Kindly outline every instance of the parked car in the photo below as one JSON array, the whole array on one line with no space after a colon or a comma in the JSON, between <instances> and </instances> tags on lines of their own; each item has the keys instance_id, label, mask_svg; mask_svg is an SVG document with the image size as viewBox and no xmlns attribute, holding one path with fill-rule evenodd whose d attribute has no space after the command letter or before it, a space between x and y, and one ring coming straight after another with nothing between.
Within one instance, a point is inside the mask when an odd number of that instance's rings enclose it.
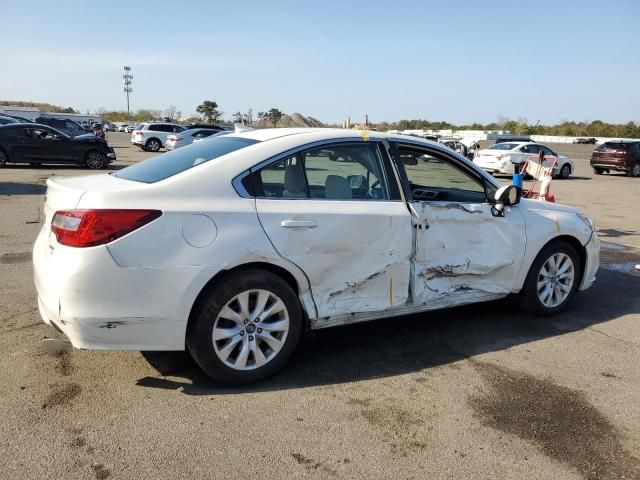
<instances>
[{"instance_id":1,"label":"parked car","mask_svg":"<svg viewBox=\"0 0 640 480\"><path fill-rule=\"evenodd\" d=\"M202 128L203 129L214 130L217 132L224 131L226 130L222 127L217 125L209 124L187 124L186 123L185 128L190 129Z\"/></svg>"},{"instance_id":2,"label":"parked car","mask_svg":"<svg viewBox=\"0 0 640 480\"><path fill-rule=\"evenodd\" d=\"M223 130L215 130L207 128L193 128L176 134L168 135L167 139L164 146L167 150L171 150L195 143L194 142L211 136L222 131Z\"/></svg>"},{"instance_id":3,"label":"parked car","mask_svg":"<svg viewBox=\"0 0 640 480\"><path fill-rule=\"evenodd\" d=\"M17 123L0 126L0 167L4 167L8 163L53 164L64 164L69 163L83 165L93 169L102 168L115 161L116 157L114 150L108 146L104 140L91 134L87 134L71 137L49 126L31 123Z\"/></svg>"},{"instance_id":4,"label":"parked car","mask_svg":"<svg viewBox=\"0 0 640 480\"><path fill-rule=\"evenodd\" d=\"M154 152L156 152L165 145L168 136L175 133L180 133L185 131L185 127L176 124L166 123L144 123L132 131L131 143L144 150Z\"/></svg>"},{"instance_id":5,"label":"parked car","mask_svg":"<svg viewBox=\"0 0 640 480\"><path fill-rule=\"evenodd\" d=\"M45 116L36 117L35 123L49 126L71 137L79 135L83 135L90 132L90 131L74 121L66 119L59 119Z\"/></svg>"},{"instance_id":6,"label":"parked car","mask_svg":"<svg viewBox=\"0 0 640 480\"><path fill-rule=\"evenodd\" d=\"M32 120L19 116L3 113L0 112L0 116L1 115L5 117L13 118L13 119L17 120L22 123L32 123Z\"/></svg>"},{"instance_id":7,"label":"parked car","mask_svg":"<svg viewBox=\"0 0 640 480\"><path fill-rule=\"evenodd\" d=\"M588 138L578 138L574 139L573 144L595 144L597 143L597 139L592 137Z\"/></svg>"},{"instance_id":8,"label":"parked car","mask_svg":"<svg viewBox=\"0 0 640 480\"><path fill-rule=\"evenodd\" d=\"M1 115L0 116L0 125L3 125L16 123L20 123L19 121L13 118L7 116Z\"/></svg>"},{"instance_id":9,"label":"parked car","mask_svg":"<svg viewBox=\"0 0 640 480\"><path fill-rule=\"evenodd\" d=\"M485 149L477 151L473 160L476 164L491 174L512 175L515 171L515 165L518 165L525 161L530 155L539 155L541 150L544 152L545 159L550 156L557 157L557 164L553 172L553 176L563 179L567 179L575 170L573 162L570 158L560 155L544 145L531 142L507 142L503 143L497 143Z\"/></svg>"},{"instance_id":10,"label":"parked car","mask_svg":"<svg viewBox=\"0 0 640 480\"><path fill-rule=\"evenodd\" d=\"M462 155L463 156L468 158L468 150L467 146L463 144L460 140L454 139L441 138L437 141L442 144L450 148L454 151Z\"/></svg>"},{"instance_id":11,"label":"parked car","mask_svg":"<svg viewBox=\"0 0 640 480\"><path fill-rule=\"evenodd\" d=\"M136 128L140 127L140 125L128 125L125 130L127 134L128 133L132 133Z\"/></svg>"},{"instance_id":12,"label":"parked car","mask_svg":"<svg viewBox=\"0 0 640 480\"><path fill-rule=\"evenodd\" d=\"M119 126L117 130L119 132L125 132L128 130L126 130L128 126L127 124L123 124Z\"/></svg>"},{"instance_id":13,"label":"parked car","mask_svg":"<svg viewBox=\"0 0 640 480\"><path fill-rule=\"evenodd\" d=\"M629 176L636 177L640 177L640 141L608 141L597 147L592 154L590 164L596 174L608 173L613 170L625 172Z\"/></svg>"},{"instance_id":14,"label":"parked car","mask_svg":"<svg viewBox=\"0 0 640 480\"><path fill-rule=\"evenodd\" d=\"M33 248L33 265L40 314L45 322L61 330L76 348L110 350L187 350L206 373L216 380L236 384L255 382L274 373L286 364L304 331L491 300L517 293L520 305L542 316L563 312L575 292L592 286L599 263L599 242L592 221L575 208L520 197L517 186L503 186L471 162L441 145L412 137L376 132L362 133L344 129L271 129L229 133L160 155L110 174L79 177L51 177L47 182L44 225ZM318 150L356 159L350 163L333 162Z\"/></svg>"},{"instance_id":15,"label":"parked car","mask_svg":"<svg viewBox=\"0 0 640 480\"><path fill-rule=\"evenodd\" d=\"M114 124L110 122L105 122L103 125L104 131L106 132L110 131L114 132L117 131L117 126Z\"/></svg>"}]
</instances>

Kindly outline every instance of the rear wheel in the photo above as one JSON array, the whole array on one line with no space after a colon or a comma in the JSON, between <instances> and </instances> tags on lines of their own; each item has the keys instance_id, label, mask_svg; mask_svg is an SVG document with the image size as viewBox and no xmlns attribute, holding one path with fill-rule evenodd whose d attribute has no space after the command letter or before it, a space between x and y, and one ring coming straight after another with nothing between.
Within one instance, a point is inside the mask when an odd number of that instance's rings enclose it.
<instances>
[{"instance_id":1,"label":"rear wheel","mask_svg":"<svg viewBox=\"0 0 640 480\"><path fill-rule=\"evenodd\" d=\"M630 170L627 171L627 175L633 177L640 177L640 161L635 161L637 162L634 162Z\"/></svg>"},{"instance_id":2,"label":"rear wheel","mask_svg":"<svg viewBox=\"0 0 640 480\"><path fill-rule=\"evenodd\" d=\"M581 267L578 255L573 247L564 241L553 241L542 249L534 261L530 269L520 296L524 308L539 316L552 316L562 311L566 306L578 287L581 276Z\"/></svg>"},{"instance_id":3,"label":"rear wheel","mask_svg":"<svg viewBox=\"0 0 640 480\"><path fill-rule=\"evenodd\" d=\"M604 173L604 169L602 168L597 167L593 167L593 169L594 173L598 175L602 175Z\"/></svg>"},{"instance_id":4,"label":"rear wheel","mask_svg":"<svg viewBox=\"0 0 640 480\"><path fill-rule=\"evenodd\" d=\"M559 175L560 178L563 179L568 179L571 173L571 166L568 164L564 164L561 169Z\"/></svg>"},{"instance_id":5,"label":"rear wheel","mask_svg":"<svg viewBox=\"0 0 640 480\"><path fill-rule=\"evenodd\" d=\"M258 270L248 270L218 282L198 308L189 325L186 341L187 348L196 363L213 379L230 384L248 384L264 379L278 371L289 360L300 338L302 327L302 312L296 294L284 280L269 272Z\"/></svg>"},{"instance_id":6,"label":"rear wheel","mask_svg":"<svg viewBox=\"0 0 640 480\"><path fill-rule=\"evenodd\" d=\"M86 153L85 160L86 166L91 169L101 169L106 163L106 159L104 155L100 152L96 150L92 150Z\"/></svg>"},{"instance_id":7,"label":"rear wheel","mask_svg":"<svg viewBox=\"0 0 640 480\"><path fill-rule=\"evenodd\" d=\"M152 138L147 141L145 145L145 149L152 152L156 152L159 151L162 146L160 141L158 139Z\"/></svg>"}]
</instances>

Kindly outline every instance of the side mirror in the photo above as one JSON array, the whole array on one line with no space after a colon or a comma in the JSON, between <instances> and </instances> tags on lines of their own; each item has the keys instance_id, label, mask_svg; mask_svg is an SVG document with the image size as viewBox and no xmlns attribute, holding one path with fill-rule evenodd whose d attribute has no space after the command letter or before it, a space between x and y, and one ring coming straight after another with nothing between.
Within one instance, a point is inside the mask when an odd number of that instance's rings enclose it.
<instances>
[{"instance_id":1,"label":"side mirror","mask_svg":"<svg viewBox=\"0 0 640 480\"><path fill-rule=\"evenodd\" d=\"M501 217L504 216L504 207L507 206L517 205L520 201L522 190L514 185L506 185L497 190L494 197L494 203L492 207L492 215Z\"/></svg>"}]
</instances>

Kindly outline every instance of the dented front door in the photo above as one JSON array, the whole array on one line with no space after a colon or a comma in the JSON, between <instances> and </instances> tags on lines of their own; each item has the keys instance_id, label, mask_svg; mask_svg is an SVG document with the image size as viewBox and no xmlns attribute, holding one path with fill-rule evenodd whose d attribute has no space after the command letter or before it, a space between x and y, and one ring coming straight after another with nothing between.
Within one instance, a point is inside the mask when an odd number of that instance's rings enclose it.
<instances>
[{"instance_id":1,"label":"dented front door","mask_svg":"<svg viewBox=\"0 0 640 480\"><path fill-rule=\"evenodd\" d=\"M506 208L505 217L493 217L490 205L479 203L449 202L411 202L416 228L416 249L413 261L412 290L417 304L436 302L447 304L470 303L511 293L522 263L525 247L525 229L523 216L517 207Z\"/></svg>"}]
</instances>

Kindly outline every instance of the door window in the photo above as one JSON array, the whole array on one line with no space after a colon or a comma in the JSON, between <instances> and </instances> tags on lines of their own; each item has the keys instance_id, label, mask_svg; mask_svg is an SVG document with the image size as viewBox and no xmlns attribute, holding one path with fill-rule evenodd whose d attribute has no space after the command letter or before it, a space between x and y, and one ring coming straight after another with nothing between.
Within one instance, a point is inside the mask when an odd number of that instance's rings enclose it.
<instances>
[{"instance_id":1,"label":"door window","mask_svg":"<svg viewBox=\"0 0 640 480\"><path fill-rule=\"evenodd\" d=\"M538 145L526 145L522 147L521 150L523 153L532 154L537 154L539 153L539 149Z\"/></svg>"},{"instance_id":2,"label":"door window","mask_svg":"<svg viewBox=\"0 0 640 480\"><path fill-rule=\"evenodd\" d=\"M261 170L255 177L256 188L258 196L270 198L302 198L340 200L391 200L389 184L379 146L373 143L345 143L326 146L304 151L281 160Z\"/></svg>"},{"instance_id":3,"label":"door window","mask_svg":"<svg viewBox=\"0 0 640 480\"><path fill-rule=\"evenodd\" d=\"M481 203L486 200L485 186L481 176L462 168L454 159L449 158L442 153L410 147L399 146L398 151L401 163L404 168L412 195L414 200L431 201L453 201Z\"/></svg>"},{"instance_id":4,"label":"door window","mask_svg":"<svg viewBox=\"0 0 640 480\"><path fill-rule=\"evenodd\" d=\"M555 153L547 147L542 145L538 147L544 152L545 156L555 156Z\"/></svg>"}]
</instances>

